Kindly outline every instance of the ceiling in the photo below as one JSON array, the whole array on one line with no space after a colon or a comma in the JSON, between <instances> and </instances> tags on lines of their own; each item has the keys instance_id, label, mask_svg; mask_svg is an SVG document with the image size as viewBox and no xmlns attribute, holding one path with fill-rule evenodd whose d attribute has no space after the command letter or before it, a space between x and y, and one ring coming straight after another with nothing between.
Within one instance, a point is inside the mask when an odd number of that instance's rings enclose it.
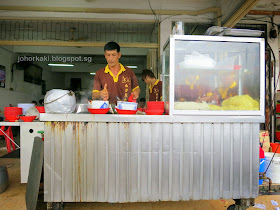
<instances>
[{"instance_id":1,"label":"ceiling","mask_svg":"<svg viewBox=\"0 0 280 210\"><path fill-rule=\"evenodd\" d=\"M132 43L146 41L150 42L149 38L155 24L155 18L160 21L172 20L178 18L188 17L192 21L196 22L201 21L208 23L215 23L220 17L222 24L227 23L233 16L237 16L237 20L243 17L251 10L260 10L280 12L280 0L175 0L171 1L167 0L121 0L123 1L103 0L51 0L47 1L27 0L22 1L16 0L0 1L0 18L5 19L10 18L10 32L18 26L19 31L26 31L27 37L35 32L48 40L59 41L94 41L103 40L107 33L114 32L111 34L119 34L120 36L118 41L123 42L120 37L127 37L127 41ZM51 55L55 54L82 55L103 55L103 47L74 47L26 46L16 46L10 47L4 46L15 53L40 54L46 54ZM121 49L123 55L132 56L146 56L150 48L141 48L125 47ZM47 26L50 33L44 35L40 29L39 25L47 19L54 24L58 19L61 25L53 24ZM93 24L85 21L88 20L100 20L96 26L104 29L104 33L97 34L96 31L87 29ZM78 22L67 22L67 19L73 20L77 19L84 24L80 29ZM33 25L27 24L30 19ZM21 26L16 25L21 21ZM3 34L0 33L1 37L3 41ZM159 15L153 15L154 11ZM57 33L56 30L65 33ZM117 37L111 37L112 41ZM125 24L124 20L130 22ZM138 23L140 19L143 23ZM12 20L21 18L21 20ZM31 37L35 39L36 35ZM157 39L158 35L154 34ZM151 42L158 42L156 40ZM68 24L68 27L64 26Z\"/></svg>"}]
</instances>

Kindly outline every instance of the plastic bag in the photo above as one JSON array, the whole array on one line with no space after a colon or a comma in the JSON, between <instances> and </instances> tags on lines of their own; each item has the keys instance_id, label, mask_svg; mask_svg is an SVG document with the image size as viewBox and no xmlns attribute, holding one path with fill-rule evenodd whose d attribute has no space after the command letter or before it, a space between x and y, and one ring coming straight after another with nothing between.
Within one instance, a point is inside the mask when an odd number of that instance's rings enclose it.
<instances>
[{"instance_id":1,"label":"plastic bag","mask_svg":"<svg viewBox=\"0 0 280 210\"><path fill-rule=\"evenodd\" d=\"M73 91L67 90L58 89L54 89L47 92L44 99L45 112L48 113L72 113L75 111L76 105L76 101L75 94Z\"/></svg>"},{"instance_id":2,"label":"plastic bag","mask_svg":"<svg viewBox=\"0 0 280 210\"><path fill-rule=\"evenodd\" d=\"M216 63L216 61L210 57L209 56L208 54L201 54L195 51L193 51L191 55L185 55L184 60L183 62L179 63L179 67L181 68L194 69L212 69L215 67Z\"/></svg>"}]
</instances>

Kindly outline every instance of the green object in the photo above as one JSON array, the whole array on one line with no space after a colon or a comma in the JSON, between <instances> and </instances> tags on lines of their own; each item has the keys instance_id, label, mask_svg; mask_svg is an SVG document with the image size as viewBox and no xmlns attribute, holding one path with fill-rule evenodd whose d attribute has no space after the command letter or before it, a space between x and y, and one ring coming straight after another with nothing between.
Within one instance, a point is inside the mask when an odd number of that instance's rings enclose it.
<instances>
[{"instance_id":1,"label":"green object","mask_svg":"<svg viewBox=\"0 0 280 210\"><path fill-rule=\"evenodd\" d=\"M44 131L37 131L37 133L44 134Z\"/></svg>"}]
</instances>

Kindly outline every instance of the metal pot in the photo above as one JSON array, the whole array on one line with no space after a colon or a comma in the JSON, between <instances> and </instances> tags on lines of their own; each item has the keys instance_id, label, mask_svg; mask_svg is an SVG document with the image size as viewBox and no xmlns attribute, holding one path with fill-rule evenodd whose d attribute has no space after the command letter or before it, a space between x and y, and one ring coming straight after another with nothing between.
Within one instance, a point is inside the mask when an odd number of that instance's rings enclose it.
<instances>
[{"instance_id":1,"label":"metal pot","mask_svg":"<svg viewBox=\"0 0 280 210\"><path fill-rule=\"evenodd\" d=\"M6 190L8 186L9 180L8 175L8 171L6 166L5 165L1 165L0 168L0 194Z\"/></svg>"}]
</instances>

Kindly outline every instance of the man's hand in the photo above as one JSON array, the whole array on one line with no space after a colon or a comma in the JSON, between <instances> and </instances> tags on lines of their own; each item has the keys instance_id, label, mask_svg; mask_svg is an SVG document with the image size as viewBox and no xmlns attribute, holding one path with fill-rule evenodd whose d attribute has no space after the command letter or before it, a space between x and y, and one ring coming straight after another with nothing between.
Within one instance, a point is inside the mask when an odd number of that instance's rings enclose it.
<instances>
[{"instance_id":1,"label":"man's hand","mask_svg":"<svg viewBox=\"0 0 280 210\"><path fill-rule=\"evenodd\" d=\"M107 101L109 98L109 93L107 89L107 83L106 85L105 83L104 88L101 92L100 90L100 97L105 101Z\"/></svg>"},{"instance_id":2,"label":"man's hand","mask_svg":"<svg viewBox=\"0 0 280 210\"><path fill-rule=\"evenodd\" d=\"M140 88L138 88L132 92L133 96L133 99L135 99L139 98Z\"/></svg>"}]
</instances>

